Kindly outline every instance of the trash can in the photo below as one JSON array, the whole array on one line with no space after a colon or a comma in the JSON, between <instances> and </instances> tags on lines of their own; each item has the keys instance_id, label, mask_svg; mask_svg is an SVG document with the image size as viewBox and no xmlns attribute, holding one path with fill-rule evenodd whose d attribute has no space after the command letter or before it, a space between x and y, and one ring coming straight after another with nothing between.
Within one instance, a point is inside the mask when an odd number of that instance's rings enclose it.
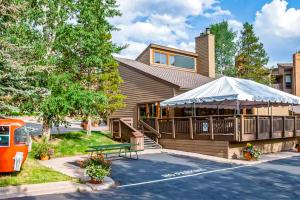
<instances>
[{"instance_id":1,"label":"trash can","mask_svg":"<svg viewBox=\"0 0 300 200\"><path fill-rule=\"evenodd\" d=\"M137 131L138 132L133 132L130 137L130 143L131 143L136 145L132 147L131 150L144 150L144 137L142 133Z\"/></svg>"}]
</instances>

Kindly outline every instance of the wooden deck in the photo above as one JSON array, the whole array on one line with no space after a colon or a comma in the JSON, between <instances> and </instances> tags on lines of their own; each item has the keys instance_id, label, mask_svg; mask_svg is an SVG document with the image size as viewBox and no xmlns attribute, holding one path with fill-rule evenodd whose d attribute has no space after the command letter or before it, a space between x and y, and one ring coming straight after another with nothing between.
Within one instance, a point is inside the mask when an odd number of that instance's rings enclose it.
<instances>
[{"instance_id":1,"label":"wooden deck","mask_svg":"<svg viewBox=\"0 0 300 200\"><path fill-rule=\"evenodd\" d=\"M230 141L235 142L253 141L285 138L300 137L300 118L292 116L268 116L246 115L232 115L230 116L226 115L220 116L205 116L185 117L163 118L149 118L143 119L143 122L147 124L159 132L161 139L181 139L204 140Z\"/></svg>"}]
</instances>

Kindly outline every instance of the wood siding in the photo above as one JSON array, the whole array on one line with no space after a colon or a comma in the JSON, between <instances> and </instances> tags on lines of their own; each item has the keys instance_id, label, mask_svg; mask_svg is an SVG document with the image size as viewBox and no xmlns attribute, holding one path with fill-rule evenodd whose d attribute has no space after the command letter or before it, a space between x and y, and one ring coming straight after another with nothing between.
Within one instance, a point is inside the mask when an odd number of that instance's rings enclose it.
<instances>
[{"instance_id":1,"label":"wood siding","mask_svg":"<svg viewBox=\"0 0 300 200\"><path fill-rule=\"evenodd\" d=\"M228 158L228 154L229 142L227 141L221 141L201 140L193 140L173 139L159 139L159 144L161 144L164 148L178 150L190 152L197 153L214 156L226 158Z\"/></svg>"},{"instance_id":2,"label":"wood siding","mask_svg":"<svg viewBox=\"0 0 300 200\"><path fill-rule=\"evenodd\" d=\"M297 142L297 139L295 138L284 138L282 139L271 140L255 141L251 141L251 144L255 145L256 147L262 151L262 153L273 153L283 151L292 150ZM233 158L233 159L241 157L243 157L243 150L247 144L247 142L238 142L240 143L231 142L229 145L229 150L228 155L230 159Z\"/></svg>"},{"instance_id":3,"label":"wood siding","mask_svg":"<svg viewBox=\"0 0 300 200\"><path fill-rule=\"evenodd\" d=\"M120 74L124 82L123 82L121 86L121 90L122 94L126 96L126 99L124 100L125 106L124 108L118 110L112 114L112 117L132 117L133 119L134 127L138 126L137 125L137 104L142 103L161 101L169 98L173 97L173 87L155 79L140 73L128 67L124 66L120 66L119 69Z\"/></svg>"},{"instance_id":4,"label":"wood siding","mask_svg":"<svg viewBox=\"0 0 300 200\"><path fill-rule=\"evenodd\" d=\"M140 62L145 64L150 65L150 48L146 48L144 52L143 51L141 55L139 55L139 56L136 60Z\"/></svg>"}]
</instances>

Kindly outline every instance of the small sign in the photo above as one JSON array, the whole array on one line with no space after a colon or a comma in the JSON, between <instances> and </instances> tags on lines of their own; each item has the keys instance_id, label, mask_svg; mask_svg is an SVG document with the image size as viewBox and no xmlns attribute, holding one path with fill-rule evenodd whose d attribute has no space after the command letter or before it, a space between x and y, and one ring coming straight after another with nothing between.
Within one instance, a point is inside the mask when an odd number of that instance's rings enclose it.
<instances>
[{"instance_id":1,"label":"small sign","mask_svg":"<svg viewBox=\"0 0 300 200\"><path fill-rule=\"evenodd\" d=\"M204 122L203 124L202 131L204 132L208 132L208 122Z\"/></svg>"}]
</instances>

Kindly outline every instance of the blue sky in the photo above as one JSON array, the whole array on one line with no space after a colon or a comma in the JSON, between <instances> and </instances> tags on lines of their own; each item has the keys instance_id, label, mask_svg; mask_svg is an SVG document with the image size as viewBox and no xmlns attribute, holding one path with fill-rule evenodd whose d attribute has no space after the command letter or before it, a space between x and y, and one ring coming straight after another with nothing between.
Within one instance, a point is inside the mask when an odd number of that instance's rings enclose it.
<instances>
[{"instance_id":1,"label":"blue sky","mask_svg":"<svg viewBox=\"0 0 300 200\"><path fill-rule=\"evenodd\" d=\"M129 44L128 48L122 52L121 56L129 58L134 58L151 42L184 49L194 51L194 38L208 26L213 23L219 22L223 20L227 20L232 29L239 32L244 22L249 22L253 24L256 32L264 46L270 58L269 66L272 66L279 62L291 62L293 53L300 49L300 0L171 0L119 0L120 8L123 16L112 19L112 22L121 30L113 33L113 40L120 44Z\"/></svg>"}]
</instances>

